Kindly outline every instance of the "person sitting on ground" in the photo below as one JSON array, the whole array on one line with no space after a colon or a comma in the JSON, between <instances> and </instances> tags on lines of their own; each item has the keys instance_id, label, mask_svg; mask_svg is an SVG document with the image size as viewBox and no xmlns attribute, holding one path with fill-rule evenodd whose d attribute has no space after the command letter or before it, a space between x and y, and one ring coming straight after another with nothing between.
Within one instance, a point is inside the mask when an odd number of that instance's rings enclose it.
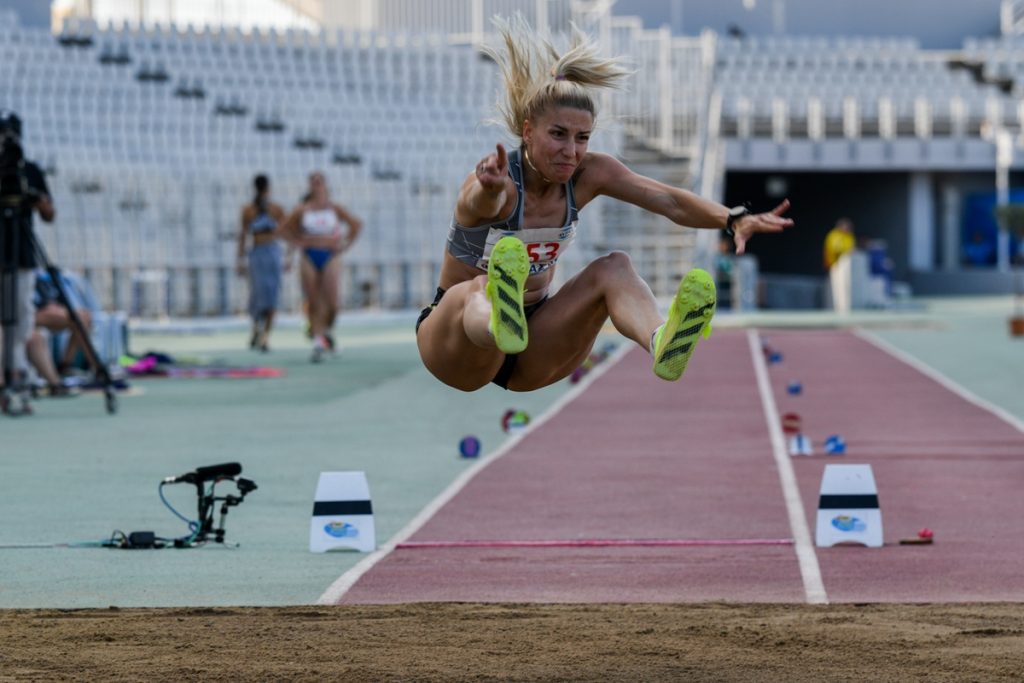
<instances>
[{"instance_id":1,"label":"person sitting on ground","mask_svg":"<svg viewBox=\"0 0 1024 683\"><path fill-rule=\"evenodd\" d=\"M35 326L43 328L52 333L70 332L70 336L56 365L58 374L66 375L73 369L81 352L90 368L94 371L98 368L97 360L89 355L89 345L85 344L79 331L73 324L69 311L60 301L56 287L47 271L37 270L35 298L34 302L36 307ZM91 328L92 316L83 296L70 277L61 274L62 288L87 334Z\"/></svg>"},{"instance_id":2,"label":"person sitting on ground","mask_svg":"<svg viewBox=\"0 0 1024 683\"><path fill-rule=\"evenodd\" d=\"M26 345L26 351L29 362L45 383L49 397L56 397L74 396L79 393L77 389L66 385L58 372L53 360L53 355L50 343L50 336L45 328L35 327Z\"/></svg>"}]
</instances>

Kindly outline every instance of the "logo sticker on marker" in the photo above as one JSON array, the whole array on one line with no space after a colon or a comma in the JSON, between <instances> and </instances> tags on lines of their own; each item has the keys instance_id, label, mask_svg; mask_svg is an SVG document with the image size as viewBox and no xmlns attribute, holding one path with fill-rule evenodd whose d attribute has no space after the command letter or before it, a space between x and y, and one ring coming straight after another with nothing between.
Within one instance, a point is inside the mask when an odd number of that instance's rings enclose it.
<instances>
[{"instance_id":1,"label":"logo sticker on marker","mask_svg":"<svg viewBox=\"0 0 1024 683\"><path fill-rule=\"evenodd\" d=\"M353 538L358 537L359 533L358 528L345 522L333 521L324 526L324 531L329 535L336 538Z\"/></svg>"},{"instance_id":2,"label":"logo sticker on marker","mask_svg":"<svg viewBox=\"0 0 1024 683\"><path fill-rule=\"evenodd\" d=\"M831 525L840 531L847 532L863 532L867 529L865 522L856 517L844 515L839 515L831 520Z\"/></svg>"}]
</instances>

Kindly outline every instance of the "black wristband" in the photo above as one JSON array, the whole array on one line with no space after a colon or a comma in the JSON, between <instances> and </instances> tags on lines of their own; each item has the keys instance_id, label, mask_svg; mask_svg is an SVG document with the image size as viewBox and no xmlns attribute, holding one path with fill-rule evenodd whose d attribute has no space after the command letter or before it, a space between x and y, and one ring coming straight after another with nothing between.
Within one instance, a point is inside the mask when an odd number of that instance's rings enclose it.
<instances>
[{"instance_id":1,"label":"black wristband","mask_svg":"<svg viewBox=\"0 0 1024 683\"><path fill-rule=\"evenodd\" d=\"M734 223L743 217L751 214L748 204L743 204L729 209L725 230L726 234L730 237L735 237L735 231L733 227Z\"/></svg>"}]
</instances>

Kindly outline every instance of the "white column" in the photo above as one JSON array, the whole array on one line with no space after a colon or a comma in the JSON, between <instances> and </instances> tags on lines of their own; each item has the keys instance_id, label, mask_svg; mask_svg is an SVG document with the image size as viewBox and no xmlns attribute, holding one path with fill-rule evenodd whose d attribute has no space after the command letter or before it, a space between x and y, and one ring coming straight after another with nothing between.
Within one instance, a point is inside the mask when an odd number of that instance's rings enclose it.
<instances>
[{"instance_id":1,"label":"white column","mask_svg":"<svg viewBox=\"0 0 1024 683\"><path fill-rule=\"evenodd\" d=\"M535 7L536 18L535 23L535 28L540 35L545 36L549 35L549 27L547 5L547 0L536 0Z\"/></svg>"},{"instance_id":2,"label":"white column","mask_svg":"<svg viewBox=\"0 0 1024 683\"><path fill-rule=\"evenodd\" d=\"M471 23L472 43L478 46L483 44L484 40L484 34L485 30L484 23L483 0L471 0Z\"/></svg>"},{"instance_id":3,"label":"white column","mask_svg":"<svg viewBox=\"0 0 1024 683\"><path fill-rule=\"evenodd\" d=\"M912 271L930 271L934 269L935 227L934 197L931 172L916 172L910 174L908 223L909 264Z\"/></svg>"},{"instance_id":4,"label":"white column","mask_svg":"<svg viewBox=\"0 0 1024 683\"><path fill-rule=\"evenodd\" d=\"M376 31L380 30L381 11L378 3L373 0L362 0L363 6L363 30L371 31Z\"/></svg>"},{"instance_id":5,"label":"white column","mask_svg":"<svg viewBox=\"0 0 1024 683\"><path fill-rule=\"evenodd\" d=\"M613 55L611 26L612 22L612 18L611 3L602 8L598 21L598 44L603 54L608 55ZM612 111L612 93L610 89L601 89L600 111Z\"/></svg>"},{"instance_id":6,"label":"white column","mask_svg":"<svg viewBox=\"0 0 1024 683\"><path fill-rule=\"evenodd\" d=\"M1011 132L1001 127L996 133L996 177L997 207L1003 207L1009 203L1009 170L1013 162L1014 148L1014 140ZM999 225L998 242L997 269L1003 271L1009 271L1009 231L1003 226Z\"/></svg>"},{"instance_id":7,"label":"white column","mask_svg":"<svg viewBox=\"0 0 1024 683\"><path fill-rule=\"evenodd\" d=\"M659 63L658 67L659 75L660 97L660 109L659 113L660 125L659 135L661 139L662 149L668 151L674 146L674 132L675 125L673 111L673 82L671 44L671 32L666 28L658 29Z\"/></svg>"}]
</instances>

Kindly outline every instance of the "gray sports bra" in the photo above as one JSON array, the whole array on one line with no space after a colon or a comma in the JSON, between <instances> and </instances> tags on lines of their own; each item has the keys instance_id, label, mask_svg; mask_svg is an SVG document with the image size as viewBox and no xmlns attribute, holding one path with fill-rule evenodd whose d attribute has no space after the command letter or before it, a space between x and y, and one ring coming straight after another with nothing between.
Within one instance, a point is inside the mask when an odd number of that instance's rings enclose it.
<instances>
[{"instance_id":1,"label":"gray sports bra","mask_svg":"<svg viewBox=\"0 0 1024 683\"><path fill-rule=\"evenodd\" d=\"M522 157L521 150L517 149L508 154L509 173L517 189L517 201L515 209L507 219L480 226L468 228L458 224L453 217L448 233L447 250L459 261L480 269L486 270L491 249L502 236L513 235L525 242L531 261L531 274L542 272L554 265L561 254L575 238L578 215L572 180L565 184L567 207L567 220L564 226L545 228L522 228L524 210Z\"/></svg>"},{"instance_id":2,"label":"gray sports bra","mask_svg":"<svg viewBox=\"0 0 1024 683\"><path fill-rule=\"evenodd\" d=\"M248 227L252 234L267 232L271 232L277 228L277 222L269 213L266 207L257 203L256 206L258 213L249 223Z\"/></svg>"}]
</instances>

